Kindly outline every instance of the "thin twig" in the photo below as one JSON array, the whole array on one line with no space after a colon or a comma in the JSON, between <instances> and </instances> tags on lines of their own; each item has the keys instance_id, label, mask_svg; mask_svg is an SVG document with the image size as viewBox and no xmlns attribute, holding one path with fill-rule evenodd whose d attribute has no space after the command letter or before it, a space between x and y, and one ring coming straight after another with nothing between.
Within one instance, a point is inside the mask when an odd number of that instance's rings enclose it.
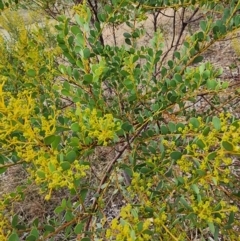
<instances>
[{"instance_id":1,"label":"thin twig","mask_svg":"<svg viewBox=\"0 0 240 241\"><path fill-rule=\"evenodd\" d=\"M103 190L102 188L101 188L103 184L107 181L114 166L114 165L117 161L122 155L128 147L129 145L129 143L126 143L115 157L108 165L106 169L106 171L98 187L98 189L96 193L96 199L94 199L94 201L92 205L91 211L92 215L90 216L88 221L85 227L86 232L89 228L92 218L93 215L96 211L98 203L98 199ZM134 141L137 136L138 136L148 123L147 123L141 127L138 131L129 141L131 143Z\"/></svg>"}]
</instances>

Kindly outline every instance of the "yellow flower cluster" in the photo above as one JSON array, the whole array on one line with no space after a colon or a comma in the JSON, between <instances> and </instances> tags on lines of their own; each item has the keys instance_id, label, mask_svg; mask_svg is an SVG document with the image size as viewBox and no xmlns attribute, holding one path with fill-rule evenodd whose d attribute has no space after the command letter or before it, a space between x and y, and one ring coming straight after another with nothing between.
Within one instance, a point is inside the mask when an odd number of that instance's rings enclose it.
<instances>
[{"instance_id":1,"label":"yellow flower cluster","mask_svg":"<svg viewBox=\"0 0 240 241\"><path fill-rule=\"evenodd\" d=\"M8 237L11 232L12 231L8 230L10 226L9 220L0 213L0 240L3 241L7 241L8 239Z\"/></svg>"},{"instance_id":2,"label":"yellow flower cluster","mask_svg":"<svg viewBox=\"0 0 240 241\"><path fill-rule=\"evenodd\" d=\"M152 184L153 180L152 178L145 178L143 179L139 173L135 172L134 171L132 179L131 184L128 189L130 192L137 193L139 194L142 200L148 200L148 199L151 194L152 193L147 190L154 184ZM141 195L142 194L144 195Z\"/></svg>"},{"instance_id":3,"label":"yellow flower cluster","mask_svg":"<svg viewBox=\"0 0 240 241\"><path fill-rule=\"evenodd\" d=\"M30 118L28 118L32 115L35 105L33 98L32 100L31 94L27 90L17 94L17 97L11 96L11 94L3 91L4 81L0 86L0 112L1 116L0 129L0 139L3 143L8 142L2 147L7 149L7 144L11 145L16 144L16 137L11 141L9 140L10 136L14 131L18 131L27 133L31 132L30 123ZM29 140L33 141L32 139Z\"/></svg>"},{"instance_id":4,"label":"yellow flower cluster","mask_svg":"<svg viewBox=\"0 0 240 241\"><path fill-rule=\"evenodd\" d=\"M45 132L45 136L49 136L54 134L56 130L56 125L57 123L56 116L60 115L59 114L59 112L56 112L55 109L53 106L53 111L55 112L53 116L49 115L48 118L47 118L43 116L41 116L41 130Z\"/></svg>"},{"instance_id":5,"label":"yellow flower cluster","mask_svg":"<svg viewBox=\"0 0 240 241\"><path fill-rule=\"evenodd\" d=\"M17 11L12 11L9 9L5 9L7 10L1 11L0 22L1 27L7 31L9 33L13 33L16 35L17 35L19 30L19 33L24 27L25 25L24 20ZM16 22L19 28L19 29L16 28Z\"/></svg>"},{"instance_id":6,"label":"yellow flower cluster","mask_svg":"<svg viewBox=\"0 0 240 241\"><path fill-rule=\"evenodd\" d=\"M181 236L178 236L180 228L184 230L182 221L178 221L179 215L196 217L201 228L211 223L224 227L227 223L230 213L238 213L238 208L230 203L228 199L229 197L222 193L221 199L217 196L213 200L212 196L222 191L221 186L233 181L231 174L231 167L233 160L230 154L239 154L240 137L240 122L236 121L232 123L231 114L222 114L218 117L214 117L212 122L205 124L201 118L195 118L188 124L184 127L179 128L177 135L181 134L176 143L175 138L175 133L168 136L161 143L164 149L164 158L161 152L152 154L141 156L140 160L145 160L144 164L137 171L133 172L131 185L127 188L132 198L138 197L137 215L135 215L135 208L130 205L124 206L120 213L120 220L113 219L109 230L107 230L107 236L109 240L131 240L132 237L125 235L125 231L135 234L133 240L149 240L146 238L142 239L143 229L137 229L135 225L142 226L146 221L146 227L157 237L162 240L178 240L185 240L189 233L182 231ZM179 205L182 207L182 213L178 213ZM173 227L169 229L168 223L174 223ZM190 195L184 198L186 192ZM182 138L182 143L179 139Z\"/></svg>"},{"instance_id":7,"label":"yellow flower cluster","mask_svg":"<svg viewBox=\"0 0 240 241\"><path fill-rule=\"evenodd\" d=\"M198 118L199 122L199 127L194 129L192 124L187 125L182 131L183 136L187 135L195 138L195 141L190 142L186 147L187 153L183 155L177 162L179 167L182 172L191 174L196 175L196 169L204 172L206 175L201 176L199 179L199 183L206 187L214 180L215 185L220 182L227 183L229 182L230 166L232 163L232 158L228 155L240 153L240 129L236 127L240 122L236 122L234 126L229 123L231 116L230 114L220 114L217 130L214 126L210 127L207 134L203 135L204 131L204 124L200 118ZM229 149L228 151L222 143L225 141Z\"/></svg>"},{"instance_id":8,"label":"yellow flower cluster","mask_svg":"<svg viewBox=\"0 0 240 241\"><path fill-rule=\"evenodd\" d=\"M54 106L52 107L51 114L47 118L43 116L38 117L34 112L34 109L36 105L35 101L31 96L27 90L20 93L15 97L10 94L3 91L4 84L0 84L0 105L1 107L0 112L1 116L0 129L0 139L4 153L11 152L12 148L16 151L18 158L30 164L28 170L32 177L36 182L38 184L47 184L47 186L50 191L55 188L63 187L67 187L71 189L74 187L74 181L85 176L85 172L89 167L81 165L76 159L73 163L66 162L67 167L62 168L62 163L66 160L58 161L59 152L51 147L44 145L44 138L56 133L57 118L61 112L56 111ZM35 128L31 121L31 117L37 118L39 126ZM14 136L13 132L19 132L20 136ZM46 196L47 200L50 196Z\"/></svg>"},{"instance_id":9,"label":"yellow flower cluster","mask_svg":"<svg viewBox=\"0 0 240 241\"><path fill-rule=\"evenodd\" d=\"M157 210L159 208L163 210L154 212L154 216L152 218L148 218L144 217L144 211L139 210L143 210L147 207L143 205L135 209L132 205L128 204L121 209L120 214L120 219L113 219L111 223L110 227L106 232L106 238L113 240L130 240L145 241L152 240L151 232L161 233L163 231L163 227L167 220L167 216L164 210L164 208L159 205L155 206L148 203L149 204L148 208L152 208Z\"/></svg>"},{"instance_id":10,"label":"yellow flower cluster","mask_svg":"<svg viewBox=\"0 0 240 241\"><path fill-rule=\"evenodd\" d=\"M8 81L8 84L11 85L11 89L15 91L15 93L20 92L24 89L31 89L39 99L46 93L53 98L53 89L52 82L57 73L55 61L56 58L59 54L59 47L52 47L53 43L50 40L51 37L50 26L54 24L47 25L42 32L43 27L39 25L33 29L26 25L21 15L16 11L9 12L7 10L0 18L0 24L4 25L3 27L7 30L10 36L15 41L5 40L0 36L0 47L1 55L0 64L1 76L11 76ZM9 83L13 80L14 78L14 83ZM34 21L37 20L35 15Z\"/></svg>"},{"instance_id":11,"label":"yellow flower cluster","mask_svg":"<svg viewBox=\"0 0 240 241\"><path fill-rule=\"evenodd\" d=\"M112 220L110 228L106 230L106 238L111 239L113 238L114 240L119 241L125 240L128 241L134 241L136 240L141 241L145 241L152 240L152 237L145 231L149 229L152 224L152 220L150 219L146 219L142 221L140 220L138 216L137 209L134 208L129 204L124 207L122 207L120 214L121 219L117 220L116 218Z\"/></svg>"},{"instance_id":12,"label":"yellow flower cluster","mask_svg":"<svg viewBox=\"0 0 240 241\"><path fill-rule=\"evenodd\" d=\"M88 166L80 165L79 161L75 160L72 164L68 163L69 167L70 168L66 170L62 168L61 163L58 162L55 156L51 156L47 160L45 156L38 156L38 160L35 160L35 165L39 167L38 168L37 170L33 170L29 168L29 172L30 172L32 177L35 178L36 183L38 184L47 183L47 186L49 190L49 194L46 195L44 199L49 200L51 197L51 193L53 189L57 189L62 187L66 187L69 189L74 189L74 181L84 177L86 176L86 172L89 168Z\"/></svg>"},{"instance_id":13,"label":"yellow flower cluster","mask_svg":"<svg viewBox=\"0 0 240 241\"><path fill-rule=\"evenodd\" d=\"M200 220L203 220L210 223L214 223L221 224L222 222L225 223L226 221L227 214L229 214L231 212L235 213L239 210L238 209L236 206L232 205L230 205L224 201L220 201L220 203L217 203L217 206L216 204L213 199L214 198L208 198L208 200L196 202L192 203L191 208L192 206L193 211L197 216Z\"/></svg>"},{"instance_id":14,"label":"yellow flower cluster","mask_svg":"<svg viewBox=\"0 0 240 241\"><path fill-rule=\"evenodd\" d=\"M105 146L107 145L109 140L113 140L115 136L116 131L120 130L120 122L116 123L112 114L106 114L102 116L101 115L96 109L91 110L87 107L84 111L80 109L80 105L78 102L77 107L76 114L78 117L78 121L80 128L80 133L84 133L83 139L87 137L86 136L97 140L99 144L103 144Z\"/></svg>"},{"instance_id":15,"label":"yellow flower cluster","mask_svg":"<svg viewBox=\"0 0 240 241\"><path fill-rule=\"evenodd\" d=\"M61 113L57 111L55 106L48 106L49 115L44 117L41 112L37 114L35 113L36 101L38 100L32 98L32 94L29 90L25 90L19 93L15 97L9 93L4 91L4 81L0 85L0 111L1 115L0 130L0 140L5 153L10 152L14 149L19 159L27 162L30 166L28 170L31 176L39 185L42 184L50 191L46 198L48 200L51 196L51 190L62 187L74 188L75 181L86 176L86 172L89 167L81 164L76 160L71 163L65 160L64 154L65 150L61 152L57 149L45 144L45 138L55 135L58 122L58 118ZM115 133L120 127L120 123L115 123L113 116L109 113L102 116L95 109L91 110L89 109L81 110L79 104L75 116L75 121L77 121L80 127L79 134L85 133L82 137L81 141L85 141L86 137L92 138L97 140L99 144L107 145L108 141L115 137ZM63 155L63 159L59 160L59 155ZM19 135L13 135L13 133L19 133Z\"/></svg>"},{"instance_id":16,"label":"yellow flower cluster","mask_svg":"<svg viewBox=\"0 0 240 241\"><path fill-rule=\"evenodd\" d=\"M0 204L0 240L3 241L7 241L12 230L12 227L10 222L9 217L6 216L6 212L7 206L9 207L11 203L15 201L19 201L21 199L20 196L21 195L16 195L8 194L4 193L6 194L1 195Z\"/></svg>"},{"instance_id":17,"label":"yellow flower cluster","mask_svg":"<svg viewBox=\"0 0 240 241\"><path fill-rule=\"evenodd\" d=\"M189 172L191 171L193 166L193 162L189 157L183 156L182 155L181 159L178 160L177 163L179 166L181 170L181 171L185 172Z\"/></svg>"},{"instance_id":18,"label":"yellow flower cluster","mask_svg":"<svg viewBox=\"0 0 240 241\"><path fill-rule=\"evenodd\" d=\"M74 6L73 9L81 18L82 19L85 21L88 21L89 19L89 14L90 12L88 6L87 8L86 0L83 0L82 3Z\"/></svg>"}]
</instances>

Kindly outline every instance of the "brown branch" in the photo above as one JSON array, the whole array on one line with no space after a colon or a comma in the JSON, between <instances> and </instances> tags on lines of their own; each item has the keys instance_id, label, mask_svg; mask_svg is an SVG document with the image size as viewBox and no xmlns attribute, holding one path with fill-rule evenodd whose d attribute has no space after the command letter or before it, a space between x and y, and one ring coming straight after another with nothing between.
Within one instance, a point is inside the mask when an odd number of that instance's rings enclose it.
<instances>
[{"instance_id":1,"label":"brown branch","mask_svg":"<svg viewBox=\"0 0 240 241\"><path fill-rule=\"evenodd\" d=\"M129 143L128 143L124 144L124 145L117 155L115 157L108 165L104 175L101 180L100 185L99 183L98 189L96 193L96 198L93 203L92 205L91 212L92 213L85 227L85 231L89 230L89 229L91 222L93 214L96 212L98 204L98 199L103 190L102 188L101 188L103 184L107 181L114 166L114 165L117 161L122 155L125 152L126 148L127 150L130 142L131 143L135 140L135 139L141 132L145 126L149 123L147 123L141 127L138 131L129 141Z\"/></svg>"},{"instance_id":2,"label":"brown branch","mask_svg":"<svg viewBox=\"0 0 240 241\"><path fill-rule=\"evenodd\" d=\"M221 111L216 108L205 96L202 96L203 99L214 109L218 112L221 113Z\"/></svg>"},{"instance_id":3,"label":"brown branch","mask_svg":"<svg viewBox=\"0 0 240 241\"><path fill-rule=\"evenodd\" d=\"M16 165L25 163L25 161L21 160L23 161L21 161L14 163L7 164L3 165L0 165L0 169L3 168L8 168L12 166L15 166Z\"/></svg>"},{"instance_id":4,"label":"brown branch","mask_svg":"<svg viewBox=\"0 0 240 241\"><path fill-rule=\"evenodd\" d=\"M96 21L99 23L100 23L100 21L98 17L98 13L97 10L98 12L98 7L97 2L95 2L95 6L94 7L91 1L92 0L88 0L88 4L89 4L93 12L95 20ZM100 41L102 46L104 46L104 41L103 36L101 33L99 36L99 41Z\"/></svg>"},{"instance_id":5,"label":"brown branch","mask_svg":"<svg viewBox=\"0 0 240 241\"><path fill-rule=\"evenodd\" d=\"M77 217L72 220L68 222L63 224L63 225L58 228L53 232L44 237L37 240L38 241L42 241L46 240L51 237L55 235L56 234L57 234L63 230L67 227L73 224L78 222L79 221L79 217ZM82 220L88 216L86 214L86 216L82 218Z\"/></svg>"}]
</instances>

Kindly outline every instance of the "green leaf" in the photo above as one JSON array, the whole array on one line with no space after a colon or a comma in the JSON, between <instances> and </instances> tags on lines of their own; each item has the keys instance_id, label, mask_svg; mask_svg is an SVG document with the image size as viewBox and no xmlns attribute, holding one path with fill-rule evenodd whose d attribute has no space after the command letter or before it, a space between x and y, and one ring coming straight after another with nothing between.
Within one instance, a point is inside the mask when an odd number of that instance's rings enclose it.
<instances>
[{"instance_id":1,"label":"green leaf","mask_svg":"<svg viewBox=\"0 0 240 241\"><path fill-rule=\"evenodd\" d=\"M74 146L75 147L79 146L79 138L75 137L72 137L70 140L70 144L69 142L70 146Z\"/></svg>"},{"instance_id":2,"label":"green leaf","mask_svg":"<svg viewBox=\"0 0 240 241\"><path fill-rule=\"evenodd\" d=\"M82 241L91 241L90 238L84 238L82 239L80 240Z\"/></svg>"},{"instance_id":3,"label":"green leaf","mask_svg":"<svg viewBox=\"0 0 240 241\"><path fill-rule=\"evenodd\" d=\"M47 67L43 67L39 69L39 75L41 75L47 72L48 71Z\"/></svg>"},{"instance_id":4,"label":"green leaf","mask_svg":"<svg viewBox=\"0 0 240 241\"><path fill-rule=\"evenodd\" d=\"M64 34L66 37L69 32L68 24L69 20L70 19L66 19L64 25Z\"/></svg>"},{"instance_id":5,"label":"green leaf","mask_svg":"<svg viewBox=\"0 0 240 241\"><path fill-rule=\"evenodd\" d=\"M37 229L37 228L34 227L31 231L32 232L29 234L33 235L37 240L39 237L39 233Z\"/></svg>"},{"instance_id":6,"label":"green leaf","mask_svg":"<svg viewBox=\"0 0 240 241\"><path fill-rule=\"evenodd\" d=\"M61 168L62 166L63 171L67 170L71 168L71 164L69 162L65 161L61 163L60 162Z\"/></svg>"},{"instance_id":7,"label":"green leaf","mask_svg":"<svg viewBox=\"0 0 240 241\"><path fill-rule=\"evenodd\" d=\"M207 28L207 22L205 21L200 21L200 25L201 29L205 32Z\"/></svg>"},{"instance_id":8,"label":"green leaf","mask_svg":"<svg viewBox=\"0 0 240 241\"><path fill-rule=\"evenodd\" d=\"M181 57L179 52L174 52L174 56L178 59L180 59L180 57Z\"/></svg>"},{"instance_id":9,"label":"green leaf","mask_svg":"<svg viewBox=\"0 0 240 241\"><path fill-rule=\"evenodd\" d=\"M221 87L224 89L227 89L229 86L229 82L223 82Z\"/></svg>"},{"instance_id":10,"label":"green leaf","mask_svg":"<svg viewBox=\"0 0 240 241\"><path fill-rule=\"evenodd\" d=\"M140 232L143 230L143 222L139 222L137 225L137 229L139 233Z\"/></svg>"},{"instance_id":11,"label":"green leaf","mask_svg":"<svg viewBox=\"0 0 240 241\"><path fill-rule=\"evenodd\" d=\"M51 173L53 173L56 169L55 165L51 162L48 162L48 167Z\"/></svg>"},{"instance_id":12,"label":"green leaf","mask_svg":"<svg viewBox=\"0 0 240 241\"><path fill-rule=\"evenodd\" d=\"M65 89L69 91L71 86L70 85L68 81L64 81L63 85L64 89Z\"/></svg>"},{"instance_id":13,"label":"green leaf","mask_svg":"<svg viewBox=\"0 0 240 241\"><path fill-rule=\"evenodd\" d=\"M214 38L215 40L218 36L219 31L219 27L218 26L214 26L212 30L214 34Z\"/></svg>"},{"instance_id":14,"label":"green leaf","mask_svg":"<svg viewBox=\"0 0 240 241\"><path fill-rule=\"evenodd\" d=\"M141 173L146 174L152 171L152 169L146 167L142 167L140 170Z\"/></svg>"},{"instance_id":15,"label":"green leaf","mask_svg":"<svg viewBox=\"0 0 240 241\"><path fill-rule=\"evenodd\" d=\"M83 223L80 223L76 225L74 229L74 233L77 234L83 233L82 232L84 225Z\"/></svg>"},{"instance_id":16,"label":"green leaf","mask_svg":"<svg viewBox=\"0 0 240 241\"><path fill-rule=\"evenodd\" d=\"M81 32L77 34L76 37L76 43L81 47L83 47L85 42L84 38L82 33Z\"/></svg>"},{"instance_id":17,"label":"green leaf","mask_svg":"<svg viewBox=\"0 0 240 241\"><path fill-rule=\"evenodd\" d=\"M168 61L168 67L169 65L170 69L172 69L174 65L174 62L171 60Z\"/></svg>"},{"instance_id":18,"label":"green leaf","mask_svg":"<svg viewBox=\"0 0 240 241\"><path fill-rule=\"evenodd\" d=\"M201 62L203 60L203 56L197 56L197 58L196 56L192 62L193 64Z\"/></svg>"},{"instance_id":19,"label":"green leaf","mask_svg":"<svg viewBox=\"0 0 240 241\"><path fill-rule=\"evenodd\" d=\"M127 87L126 88L130 90L133 89L134 86L132 80L130 79L125 79L123 83L125 84L123 85Z\"/></svg>"},{"instance_id":20,"label":"green leaf","mask_svg":"<svg viewBox=\"0 0 240 241\"><path fill-rule=\"evenodd\" d=\"M57 148L61 140L61 137L59 136L55 136L55 140L51 143L52 148L55 149Z\"/></svg>"},{"instance_id":21,"label":"green leaf","mask_svg":"<svg viewBox=\"0 0 240 241\"><path fill-rule=\"evenodd\" d=\"M172 152L171 152L170 156L172 159L177 160L181 158L182 157L182 153L178 151L174 151Z\"/></svg>"},{"instance_id":22,"label":"green leaf","mask_svg":"<svg viewBox=\"0 0 240 241\"><path fill-rule=\"evenodd\" d=\"M160 107L158 103L156 103L151 106L153 107L151 107L154 112L158 111Z\"/></svg>"},{"instance_id":23,"label":"green leaf","mask_svg":"<svg viewBox=\"0 0 240 241\"><path fill-rule=\"evenodd\" d=\"M44 229L49 232L54 232L55 230L56 229L52 226L50 225L46 225L45 224Z\"/></svg>"},{"instance_id":24,"label":"green leaf","mask_svg":"<svg viewBox=\"0 0 240 241\"><path fill-rule=\"evenodd\" d=\"M89 49L90 48L85 48L83 51L83 55L85 59L88 59L89 58L91 53Z\"/></svg>"},{"instance_id":25,"label":"green leaf","mask_svg":"<svg viewBox=\"0 0 240 241\"><path fill-rule=\"evenodd\" d=\"M185 128L185 124L181 123L177 123L176 128L177 132L180 132L181 134L181 131L179 131L179 128L183 130Z\"/></svg>"},{"instance_id":26,"label":"green leaf","mask_svg":"<svg viewBox=\"0 0 240 241\"><path fill-rule=\"evenodd\" d=\"M191 187L193 191L197 194L199 194L199 189L197 185L196 184L192 184Z\"/></svg>"},{"instance_id":27,"label":"green leaf","mask_svg":"<svg viewBox=\"0 0 240 241\"><path fill-rule=\"evenodd\" d=\"M77 156L76 152L72 150L73 151L69 151L66 155L66 160L71 163L75 161L77 157Z\"/></svg>"},{"instance_id":28,"label":"green leaf","mask_svg":"<svg viewBox=\"0 0 240 241\"><path fill-rule=\"evenodd\" d=\"M65 198L64 198L61 203L61 207L66 208L67 206L67 202Z\"/></svg>"},{"instance_id":29,"label":"green leaf","mask_svg":"<svg viewBox=\"0 0 240 241\"><path fill-rule=\"evenodd\" d=\"M161 134L165 135L169 133L169 128L168 130L167 126L163 125L161 127Z\"/></svg>"},{"instance_id":30,"label":"green leaf","mask_svg":"<svg viewBox=\"0 0 240 241\"><path fill-rule=\"evenodd\" d=\"M84 202L87 196L88 190L89 189L81 189L80 193L81 201Z\"/></svg>"},{"instance_id":31,"label":"green leaf","mask_svg":"<svg viewBox=\"0 0 240 241\"><path fill-rule=\"evenodd\" d=\"M227 141L222 141L222 146L225 150L229 151L233 151L234 149L234 148L233 144Z\"/></svg>"},{"instance_id":32,"label":"green leaf","mask_svg":"<svg viewBox=\"0 0 240 241\"><path fill-rule=\"evenodd\" d=\"M125 41L126 44L131 45L132 45L131 40L128 38L126 38Z\"/></svg>"},{"instance_id":33,"label":"green leaf","mask_svg":"<svg viewBox=\"0 0 240 241\"><path fill-rule=\"evenodd\" d=\"M214 116L212 121L213 123L213 125L216 130L220 130L221 128L221 121L218 117Z\"/></svg>"},{"instance_id":34,"label":"green leaf","mask_svg":"<svg viewBox=\"0 0 240 241\"><path fill-rule=\"evenodd\" d=\"M88 84L92 83L93 79L93 74L86 74L83 76L84 84Z\"/></svg>"},{"instance_id":35,"label":"green leaf","mask_svg":"<svg viewBox=\"0 0 240 241\"><path fill-rule=\"evenodd\" d=\"M204 149L205 145L206 146L204 142L203 141L198 139L196 142L196 143L200 149Z\"/></svg>"},{"instance_id":36,"label":"green leaf","mask_svg":"<svg viewBox=\"0 0 240 241\"><path fill-rule=\"evenodd\" d=\"M27 75L30 77L35 77L36 75L36 71L32 69L30 69L27 71Z\"/></svg>"},{"instance_id":37,"label":"green leaf","mask_svg":"<svg viewBox=\"0 0 240 241\"><path fill-rule=\"evenodd\" d=\"M0 174L4 173L7 169L6 167L0 167Z\"/></svg>"},{"instance_id":38,"label":"green leaf","mask_svg":"<svg viewBox=\"0 0 240 241\"><path fill-rule=\"evenodd\" d=\"M112 6L110 5L105 5L104 8L107 13L110 14L114 11Z\"/></svg>"},{"instance_id":39,"label":"green leaf","mask_svg":"<svg viewBox=\"0 0 240 241\"><path fill-rule=\"evenodd\" d=\"M202 133L204 136L207 136L210 131L210 127L208 126L209 127L205 127Z\"/></svg>"},{"instance_id":40,"label":"green leaf","mask_svg":"<svg viewBox=\"0 0 240 241\"><path fill-rule=\"evenodd\" d=\"M216 226L215 227L214 240L219 240L219 228L220 227Z\"/></svg>"},{"instance_id":41,"label":"green leaf","mask_svg":"<svg viewBox=\"0 0 240 241\"><path fill-rule=\"evenodd\" d=\"M126 38L131 38L132 37L131 34L130 34L126 32L122 35Z\"/></svg>"},{"instance_id":42,"label":"green leaf","mask_svg":"<svg viewBox=\"0 0 240 241\"><path fill-rule=\"evenodd\" d=\"M44 172L39 170L36 172L36 173L39 178L44 179L46 178L44 177L46 177Z\"/></svg>"},{"instance_id":43,"label":"green leaf","mask_svg":"<svg viewBox=\"0 0 240 241\"><path fill-rule=\"evenodd\" d=\"M66 211L65 218L67 222L68 222L74 219L74 215L73 215L72 211Z\"/></svg>"},{"instance_id":44,"label":"green leaf","mask_svg":"<svg viewBox=\"0 0 240 241\"><path fill-rule=\"evenodd\" d=\"M174 79L170 81L169 84L171 87L175 88L177 85L176 81Z\"/></svg>"},{"instance_id":45,"label":"green leaf","mask_svg":"<svg viewBox=\"0 0 240 241\"><path fill-rule=\"evenodd\" d=\"M73 123L71 126L71 130L75 132L79 132L80 128L79 124L77 123Z\"/></svg>"},{"instance_id":46,"label":"green leaf","mask_svg":"<svg viewBox=\"0 0 240 241\"><path fill-rule=\"evenodd\" d=\"M79 26L72 26L71 28L71 32L75 35L79 34L83 34L82 33Z\"/></svg>"},{"instance_id":47,"label":"green leaf","mask_svg":"<svg viewBox=\"0 0 240 241\"><path fill-rule=\"evenodd\" d=\"M68 39L68 43L71 49L73 47L75 38L72 36L71 35Z\"/></svg>"},{"instance_id":48,"label":"green leaf","mask_svg":"<svg viewBox=\"0 0 240 241\"><path fill-rule=\"evenodd\" d=\"M206 171L200 169L196 169L196 173L201 177L204 177L202 176L206 175Z\"/></svg>"},{"instance_id":49,"label":"green leaf","mask_svg":"<svg viewBox=\"0 0 240 241\"><path fill-rule=\"evenodd\" d=\"M99 14L98 13L98 18L101 22L105 22L107 18L107 15L103 13Z\"/></svg>"},{"instance_id":50,"label":"green leaf","mask_svg":"<svg viewBox=\"0 0 240 241\"><path fill-rule=\"evenodd\" d=\"M169 122L168 125L168 127L171 133L175 132L176 130L176 126L173 122Z\"/></svg>"},{"instance_id":51,"label":"green leaf","mask_svg":"<svg viewBox=\"0 0 240 241\"><path fill-rule=\"evenodd\" d=\"M230 225L234 223L234 221L235 213L233 212L231 212L229 216L228 223L226 224Z\"/></svg>"},{"instance_id":52,"label":"green leaf","mask_svg":"<svg viewBox=\"0 0 240 241\"><path fill-rule=\"evenodd\" d=\"M191 209L191 208L185 198L183 196L180 198L180 202L185 208L190 209Z\"/></svg>"},{"instance_id":53,"label":"green leaf","mask_svg":"<svg viewBox=\"0 0 240 241\"><path fill-rule=\"evenodd\" d=\"M50 145L51 144L55 141L56 137L55 135L51 135L49 136L44 138L44 142L46 145Z\"/></svg>"},{"instance_id":54,"label":"green leaf","mask_svg":"<svg viewBox=\"0 0 240 241\"><path fill-rule=\"evenodd\" d=\"M132 126L129 122L126 122L122 124L122 129L127 132L131 131L133 127Z\"/></svg>"},{"instance_id":55,"label":"green leaf","mask_svg":"<svg viewBox=\"0 0 240 241\"><path fill-rule=\"evenodd\" d=\"M18 222L18 215L17 214L13 216L11 224L13 225L11 226L15 228L17 226Z\"/></svg>"},{"instance_id":56,"label":"green leaf","mask_svg":"<svg viewBox=\"0 0 240 241\"><path fill-rule=\"evenodd\" d=\"M237 128L239 128L240 124L240 121L236 120L238 121L234 121L234 122L230 124L233 126Z\"/></svg>"},{"instance_id":57,"label":"green leaf","mask_svg":"<svg viewBox=\"0 0 240 241\"><path fill-rule=\"evenodd\" d=\"M209 159L207 160L212 160L217 156L217 152L213 152L209 153L207 157Z\"/></svg>"},{"instance_id":58,"label":"green leaf","mask_svg":"<svg viewBox=\"0 0 240 241\"><path fill-rule=\"evenodd\" d=\"M207 88L210 90L215 90L218 85L218 82L214 79L208 79L207 82Z\"/></svg>"},{"instance_id":59,"label":"green leaf","mask_svg":"<svg viewBox=\"0 0 240 241\"><path fill-rule=\"evenodd\" d=\"M17 234L16 233L12 233L8 238L8 241L20 241L20 240Z\"/></svg>"},{"instance_id":60,"label":"green leaf","mask_svg":"<svg viewBox=\"0 0 240 241\"><path fill-rule=\"evenodd\" d=\"M72 55L70 54L68 53L70 52L64 51L63 54L68 60L71 64L75 64L76 62Z\"/></svg>"},{"instance_id":61,"label":"green leaf","mask_svg":"<svg viewBox=\"0 0 240 241\"><path fill-rule=\"evenodd\" d=\"M74 76L75 80L79 80L80 76L80 74L78 70L77 69L73 69L73 78Z\"/></svg>"},{"instance_id":62,"label":"green leaf","mask_svg":"<svg viewBox=\"0 0 240 241\"><path fill-rule=\"evenodd\" d=\"M58 214L64 211L66 209L61 206L59 206L55 208L54 213L57 214Z\"/></svg>"},{"instance_id":63,"label":"green leaf","mask_svg":"<svg viewBox=\"0 0 240 241\"><path fill-rule=\"evenodd\" d=\"M36 241L38 239L33 235L29 235L28 237L27 235L26 241Z\"/></svg>"},{"instance_id":64,"label":"green leaf","mask_svg":"<svg viewBox=\"0 0 240 241\"><path fill-rule=\"evenodd\" d=\"M215 233L215 228L214 223L208 222L209 229L213 236Z\"/></svg>"},{"instance_id":65,"label":"green leaf","mask_svg":"<svg viewBox=\"0 0 240 241\"><path fill-rule=\"evenodd\" d=\"M191 118L189 122L191 123L194 129L197 128L199 128L200 124L199 120L197 118L193 117L194 118Z\"/></svg>"},{"instance_id":66,"label":"green leaf","mask_svg":"<svg viewBox=\"0 0 240 241\"><path fill-rule=\"evenodd\" d=\"M178 82L182 82L182 76L180 74L177 73L174 75L174 79Z\"/></svg>"},{"instance_id":67,"label":"green leaf","mask_svg":"<svg viewBox=\"0 0 240 241\"><path fill-rule=\"evenodd\" d=\"M175 225L181 222L181 218L176 218L178 219L175 219L171 225L174 227Z\"/></svg>"}]
</instances>

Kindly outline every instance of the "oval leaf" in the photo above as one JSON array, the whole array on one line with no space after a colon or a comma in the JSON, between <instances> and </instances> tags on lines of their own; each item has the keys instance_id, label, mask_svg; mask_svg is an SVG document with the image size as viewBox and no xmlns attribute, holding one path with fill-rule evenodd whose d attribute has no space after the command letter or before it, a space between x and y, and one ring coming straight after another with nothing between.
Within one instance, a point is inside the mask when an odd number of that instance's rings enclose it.
<instances>
[{"instance_id":1,"label":"oval leaf","mask_svg":"<svg viewBox=\"0 0 240 241\"><path fill-rule=\"evenodd\" d=\"M222 146L225 150L229 151L233 151L234 149L234 147L230 142L226 141L222 141Z\"/></svg>"}]
</instances>

